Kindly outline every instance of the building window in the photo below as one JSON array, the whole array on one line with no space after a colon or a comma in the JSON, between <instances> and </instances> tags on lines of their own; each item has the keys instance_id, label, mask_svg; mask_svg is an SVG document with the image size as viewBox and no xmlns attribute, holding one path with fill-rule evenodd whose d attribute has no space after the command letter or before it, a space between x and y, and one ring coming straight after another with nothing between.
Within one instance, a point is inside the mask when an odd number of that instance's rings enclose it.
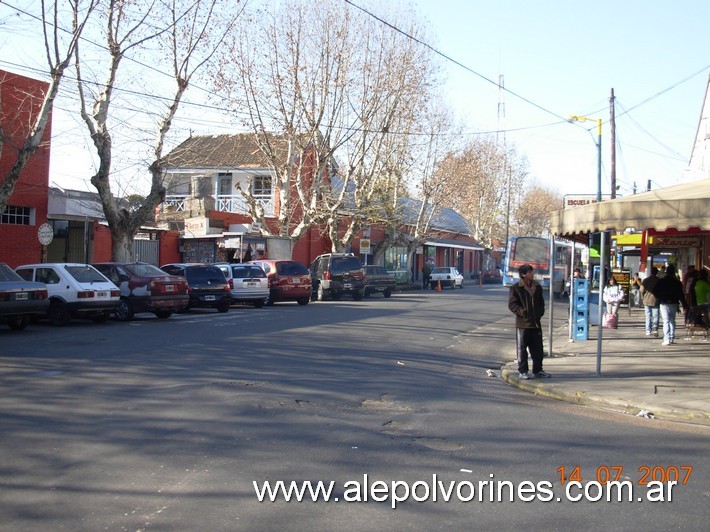
<instances>
[{"instance_id":1,"label":"building window","mask_svg":"<svg viewBox=\"0 0 710 532\"><path fill-rule=\"evenodd\" d=\"M34 208L7 205L5 210L0 217L0 223L4 224L23 225L34 225Z\"/></svg>"},{"instance_id":2,"label":"building window","mask_svg":"<svg viewBox=\"0 0 710 532\"><path fill-rule=\"evenodd\" d=\"M253 179L253 196L256 198L270 198L272 191L272 183L271 176L267 175L255 175Z\"/></svg>"},{"instance_id":3,"label":"building window","mask_svg":"<svg viewBox=\"0 0 710 532\"><path fill-rule=\"evenodd\" d=\"M233 195L232 178L232 173L228 173L220 172L218 175L218 196L228 196Z\"/></svg>"}]
</instances>

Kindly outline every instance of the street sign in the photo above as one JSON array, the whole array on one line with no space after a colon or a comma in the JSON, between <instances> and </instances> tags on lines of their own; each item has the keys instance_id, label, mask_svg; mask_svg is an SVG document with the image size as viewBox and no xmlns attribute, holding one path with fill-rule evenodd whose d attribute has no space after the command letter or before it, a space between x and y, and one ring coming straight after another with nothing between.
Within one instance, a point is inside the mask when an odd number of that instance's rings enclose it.
<instances>
[{"instance_id":1,"label":"street sign","mask_svg":"<svg viewBox=\"0 0 710 532\"><path fill-rule=\"evenodd\" d=\"M39 242L43 245L48 245L52 242L53 238L54 231L52 226L47 223L43 223L38 229L38 236Z\"/></svg>"}]
</instances>

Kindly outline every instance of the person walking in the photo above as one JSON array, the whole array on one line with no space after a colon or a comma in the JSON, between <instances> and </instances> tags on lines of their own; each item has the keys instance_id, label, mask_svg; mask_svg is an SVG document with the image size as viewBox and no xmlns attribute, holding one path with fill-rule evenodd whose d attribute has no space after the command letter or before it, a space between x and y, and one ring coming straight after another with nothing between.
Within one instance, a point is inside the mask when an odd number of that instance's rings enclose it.
<instances>
[{"instance_id":1,"label":"person walking","mask_svg":"<svg viewBox=\"0 0 710 532\"><path fill-rule=\"evenodd\" d=\"M642 308L642 303L640 295L641 280L639 276L638 272L636 272L633 277L630 284L630 288L632 299L630 304L635 307Z\"/></svg>"},{"instance_id":2,"label":"person walking","mask_svg":"<svg viewBox=\"0 0 710 532\"><path fill-rule=\"evenodd\" d=\"M530 380L528 360L528 352L532 360L532 368L533 378L547 378L551 376L543 370L543 341L542 330L540 321L545 311L545 307L542 288L539 283L534 280L534 268L529 264L525 264L519 267L519 282L512 285L509 292L508 308L515 315L516 339L516 352L519 375L520 379Z\"/></svg>"},{"instance_id":3,"label":"person walking","mask_svg":"<svg viewBox=\"0 0 710 532\"><path fill-rule=\"evenodd\" d=\"M422 289L425 290L429 288L430 279L432 270L428 263L428 262L425 261L423 266L422 269L423 282Z\"/></svg>"},{"instance_id":4,"label":"person walking","mask_svg":"<svg viewBox=\"0 0 710 532\"><path fill-rule=\"evenodd\" d=\"M645 335L649 337L652 333L655 337L658 337L659 316L659 306L658 301L654 292L657 284L659 280L657 267L652 267L650 275L642 281L640 290L644 306L645 314Z\"/></svg>"},{"instance_id":5,"label":"person walking","mask_svg":"<svg viewBox=\"0 0 710 532\"><path fill-rule=\"evenodd\" d=\"M675 320L679 307L679 302L682 306L685 313L688 309L688 305L686 301L684 292L683 285L676 275L675 265L671 264L666 267L666 275L658 281L655 291L659 304L661 318L663 322L663 331L664 335L662 345L667 346L674 343L675 331Z\"/></svg>"}]
</instances>

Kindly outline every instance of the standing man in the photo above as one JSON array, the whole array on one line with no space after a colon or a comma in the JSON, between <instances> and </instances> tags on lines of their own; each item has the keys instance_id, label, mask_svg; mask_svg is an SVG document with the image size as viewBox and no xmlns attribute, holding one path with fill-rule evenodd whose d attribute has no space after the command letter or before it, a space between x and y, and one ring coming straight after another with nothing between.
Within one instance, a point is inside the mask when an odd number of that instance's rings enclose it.
<instances>
[{"instance_id":1,"label":"standing man","mask_svg":"<svg viewBox=\"0 0 710 532\"><path fill-rule=\"evenodd\" d=\"M659 304L654 292L656 286L659 281L658 274L658 267L651 267L651 274L642 281L640 291L642 296L645 312L645 333L647 337L652 334L658 338L659 316Z\"/></svg>"},{"instance_id":2,"label":"standing man","mask_svg":"<svg viewBox=\"0 0 710 532\"><path fill-rule=\"evenodd\" d=\"M532 370L534 378L550 377L550 374L543 371L543 343L542 330L540 321L545 311L544 305L543 290L539 283L534 280L534 268L529 264L525 264L519 267L520 281L510 287L508 307L515 315L517 364L518 362L519 379L531 379L528 370L528 351L532 361Z\"/></svg>"},{"instance_id":3,"label":"standing man","mask_svg":"<svg viewBox=\"0 0 710 532\"><path fill-rule=\"evenodd\" d=\"M675 317L681 304L685 313L688 309L688 305L686 301L682 283L676 276L676 270L674 264L667 265L666 276L660 279L655 289L660 309L660 313L663 324L664 339L661 345L666 346L673 344L675 335Z\"/></svg>"},{"instance_id":4,"label":"standing man","mask_svg":"<svg viewBox=\"0 0 710 532\"><path fill-rule=\"evenodd\" d=\"M428 263L425 258L424 264L422 269L423 281L423 287L422 285L423 290L425 290L429 288L429 284L431 275L431 271L432 271Z\"/></svg>"}]
</instances>

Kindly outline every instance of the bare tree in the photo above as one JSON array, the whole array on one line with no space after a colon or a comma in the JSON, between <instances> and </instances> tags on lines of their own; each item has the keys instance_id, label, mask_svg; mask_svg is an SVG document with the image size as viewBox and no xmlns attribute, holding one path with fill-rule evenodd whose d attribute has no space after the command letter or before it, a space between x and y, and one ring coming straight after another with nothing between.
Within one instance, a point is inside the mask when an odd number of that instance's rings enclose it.
<instances>
[{"instance_id":1,"label":"bare tree","mask_svg":"<svg viewBox=\"0 0 710 532\"><path fill-rule=\"evenodd\" d=\"M88 55L84 57L77 45L76 52L77 79L82 119L87 127L95 148L99 163L91 181L98 191L113 240L112 256L115 261L133 260L133 238L143 224L154 216L155 208L164 200L165 194L162 160L164 143L182 99L193 77L218 51L226 34L230 31L241 9L237 4L228 0L138 0L130 3L120 0L106 0L106 11L104 15L106 45L104 51L108 54L106 79L99 83L85 77L85 67L91 64ZM148 104L166 101L164 107L157 114L152 160L149 166L151 180L150 189L141 205L130 211L120 206L112 191L113 140L108 120L120 114L111 110L117 90L122 90L140 75L135 68L143 54L151 54L155 58L156 52L169 60L172 78L175 85L171 97L152 98ZM119 73L124 70L127 74L119 81ZM128 120L120 125L130 130ZM126 61L130 61L130 67L124 67Z\"/></svg>"},{"instance_id":2,"label":"bare tree","mask_svg":"<svg viewBox=\"0 0 710 532\"><path fill-rule=\"evenodd\" d=\"M91 0L84 2L77 0L48 2L41 0L41 14L42 30L50 79L45 95L27 94L25 101L28 106L37 108L34 120L26 132L19 133L25 138L17 141L13 147L17 155L10 171L0 177L0 213L4 212L10 197L20 176L28 161L41 144L60 86L71 63L75 49L89 19L101 0ZM6 131L5 125L11 117L0 116L0 154L8 152L4 148L10 132ZM64 18L64 8L67 3L70 10L70 21ZM71 29L62 26L66 21L71 23Z\"/></svg>"},{"instance_id":3,"label":"bare tree","mask_svg":"<svg viewBox=\"0 0 710 532\"><path fill-rule=\"evenodd\" d=\"M216 88L235 108L247 113L242 123L253 131L274 173L278 187L280 207L275 232L297 239L316 223L324 226L335 250L344 250L368 221L383 216L382 199L390 201L388 184L402 176L401 166L407 155L409 139L420 108L425 106L431 93L432 63L425 49L406 37L334 0L315 2L292 0L281 4L276 12L261 14L261 26L252 27L237 39L229 64L236 66L237 78L224 67ZM243 190L247 203L252 206L250 215L267 230L263 209ZM416 23L410 23L409 31L416 34ZM274 142L274 138L280 139L287 149Z\"/></svg>"},{"instance_id":4,"label":"bare tree","mask_svg":"<svg viewBox=\"0 0 710 532\"><path fill-rule=\"evenodd\" d=\"M475 239L491 247L493 239L502 240L501 229L509 213L508 200L515 204L514 192L521 188L527 173L525 161L517 158L515 151L497 143L493 137L485 136L475 138L467 143L463 150L449 153L441 163L441 170L449 176L446 182L446 198L442 202L460 213L470 222Z\"/></svg>"},{"instance_id":5,"label":"bare tree","mask_svg":"<svg viewBox=\"0 0 710 532\"><path fill-rule=\"evenodd\" d=\"M560 209L563 204L563 199L560 194L547 188L540 186L533 186L526 192L515 210L515 220L517 228L517 234L521 235L548 236L550 232L550 213Z\"/></svg>"}]
</instances>

